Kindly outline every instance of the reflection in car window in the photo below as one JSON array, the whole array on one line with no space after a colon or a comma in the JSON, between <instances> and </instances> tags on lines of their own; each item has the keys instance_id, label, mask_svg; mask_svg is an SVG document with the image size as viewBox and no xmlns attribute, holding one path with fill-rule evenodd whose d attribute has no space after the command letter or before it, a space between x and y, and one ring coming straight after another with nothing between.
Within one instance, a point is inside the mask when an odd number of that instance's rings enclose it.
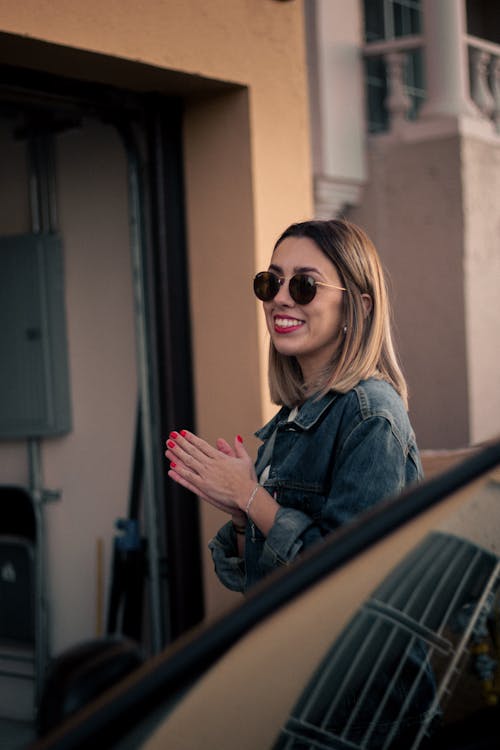
<instances>
[{"instance_id":1,"label":"reflection in car window","mask_svg":"<svg viewBox=\"0 0 500 750\"><path fill-rule=\"evenodd\" d=\"M494 616L500 569L499 559L495 554L450 533L434 532L426 537L383 582L363 605L327 653L291 713L274 746L275 750L302 750L313 748L388 750L417 748L441 730L457 710L462 718L471 701L469 696L465 701L458 686L466 684L469 691L471 675L475 672L473 692L476 701L495 702L494 677L496 662L489 652L488 627Z\"/></svg>"}]
</instances>

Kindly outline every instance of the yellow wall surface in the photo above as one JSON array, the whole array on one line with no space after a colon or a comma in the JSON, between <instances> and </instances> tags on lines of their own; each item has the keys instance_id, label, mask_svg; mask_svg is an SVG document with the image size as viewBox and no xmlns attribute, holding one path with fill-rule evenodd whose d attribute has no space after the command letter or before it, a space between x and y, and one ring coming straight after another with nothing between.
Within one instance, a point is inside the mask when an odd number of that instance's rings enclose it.
<instances>
[{"instance_id":1,"label":"yellow wall surface","mask_svg":"<svg viewBox=\"0 0 500 750\"><path fill-rule=\"evenodd\" d=\"M197 429L210 441L222 434L229 439L241 433L252 455L258 447L252 433L275 412L267 393L267 339L263 317L251 293L251 276L267 266L274 240L289 223L312 216L312 201L309 132L302 1L263 0L88 0L84 3L70 3L59 0L25 0L21 3L0 0L0 62L45 70L65 76L176 95L185 98L184 152L186 176L186 202L194 358ZM217 582L206 557L207 616L216 614L233 600ZM203 508L202 523L205 543L224 519L221 513Z\"/></svg>"}]
</instances>

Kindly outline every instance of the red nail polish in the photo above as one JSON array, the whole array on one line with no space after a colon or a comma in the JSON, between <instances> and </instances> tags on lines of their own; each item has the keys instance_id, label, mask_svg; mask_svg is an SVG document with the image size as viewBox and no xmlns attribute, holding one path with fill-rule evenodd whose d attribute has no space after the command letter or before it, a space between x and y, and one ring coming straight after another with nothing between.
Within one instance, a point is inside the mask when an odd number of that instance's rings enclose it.
<instances>
[{"instance_id":1,"label":"red nail polish","mask_svg":"<svg viewBox=\"0 0 500 750\"><path fill-rule=\"evenodd\" d=\"M177 432L176 431L172 431L169 436L170 437L174 439L175 439L179 436Z\"/></svg>"},{"instance_id":2,"label":"red nail polish","mask_svg":"<svg viewBox=\"0 0 500 750\"><path fill-rule=\"evenodd\" d=\"M180 433L182 437L185 437L187 433L187 431L185 430L181 430Z\"/></svg>"},{"instance_id":3,"label":"red nail polish","mask_svg":"<svg viewBox=\"0 0 500 750\"><path fill-rule=\"evenodd\" d=\"M243 443L243 438L239 435L237 435L237 440L241 443Z\"/></svg>"},{"instance_id":4,"label":"red nail polish","mask_svg":"<svg viewBox=\"0 0 500 750\"><path fill-rule=\"evenodd\" d=\"M168 442L167 440L167 446L171 449L175 448L175 443L173 441L169 440Z\"/></svg>"},{"instance_id":5,"label":"red nail polish","mask_svg":"<svg viewBox=\"0 0 500 750\"><path fill-rule=\"evenodd\" d=\"M174 468L176 467L176 463L175 462L171 462L170 464L170 468Z\"/></svg>"}]
</instances>

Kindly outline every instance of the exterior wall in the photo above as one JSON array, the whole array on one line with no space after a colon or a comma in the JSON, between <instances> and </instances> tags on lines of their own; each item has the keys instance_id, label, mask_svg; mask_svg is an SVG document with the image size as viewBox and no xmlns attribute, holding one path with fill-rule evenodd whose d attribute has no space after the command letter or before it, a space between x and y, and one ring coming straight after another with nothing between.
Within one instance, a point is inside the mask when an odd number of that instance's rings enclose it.
<instances>
[{"instance_id":1,"label":"exterior wall","mask_svg":"<svg viewBox=\"0 0 500 750\"><path fill-rule=\"evenodd\" d=\"M462 145L463 181L465 225L465 288L467 352L469 371L469 401L470 441L474 444L500 435L500 348L499 344L500 316L499 288L500 280L500 211L498 197L500 193L500 144L465 138Z\"/></svg>"},{"instance_id":2,"label":"exterior wall","mask_svg":"<svg viewBox=\"0 0 500 750\"><path fill-rule=\"evenodd\" d=\"M500 434L500 350L496 344L500 320L497 288L500 277L498 242L499 213L497 197L500 186L500 150L497 140L457 134L420 140L404 140L389 136L371 137L369 148L369 177L361 206L352 211L351 217L364 226L375 241L388 272L394 309L398 348L410 388L410 412L420 446L425 449L457 448L491 439Z\"/></svg>"},{"instance_id":3,"label":"exterior wall","mask_svg":"<svg viewBox=\"0 0 500 750\"><path fill-rule=\"evenodd\" d=\"M266 371L267 345L263 320L249 290L252 273L267 263L275 237L292 221L311 216L312 206L302 4L273 2L170 0L89 2L75 6L56 0L28 0L19 7L0 0L0 31L10 35L0 54L3 63L30 65L67 76L183 96L186 103L185 136L186 189L193 320L196 406L199 432L206 437L242 435L252 453L256 448L252 432L275 411L268 399ZM135 380L126 223L124 181L117 191L112 175L122 180L123 161L96 172L105 187L82 212L77 180L85 191L90 143L75 165L61 143L62 220L67 228L68 313L75 433L43 446L45 485L63 488L65 498L47 512L54 652L95 633L94 591L95 537L106 529L110 543L112 522L123 513L130 470L135 392ZM2 445L2 481L26 481L23 446ZM217 583L208 562L206 605L208 618L236 600ZM202 507L204 542L225 517ZM234 85L234 91L213 93L217 83ZM45 43L36 55L30 52L32 39ZM118 388L111 407L104 394ZM198 96L202 76L210 83ZM117 331L128 335L117 343Z\"/></svg>"},{"instance_id":4,"label":"exterior wall","mask_svg":"<svg viewBox=\"0 0 500 750\"><path fill-rule=\"evenodd\" d=\"M410 414L421 448L453 448L469 443L468 370L465 340L465 320L463 274L464 253L461 154L459 136L413 142L406 142L387 135L371 138L369 149L369 178L361 207L352 212L352 218L366 228L379 250L390 280L390 293L393 304L398 350L410 387Z\"/></svg>"},{"instance_id":5,"label":"exterior wall","mask_svg":"<svg viewBox=\"0 0 500 750\"><path fill-rule=\"evenodd\" d=\"M255 324L251 323L255 316L255 301L248 292L250 279L255 272L253 250L255 240L252 220L253 200L251 185L251 155L249 147L248 95L246 91L240 90L207 101L195 102L188 109L186 120L186 182L190 200L188 205L191 299L193 330L196 411L198 431L213 443L221 435L231 441L238 432L243 436L248 450L255 451L252 436L257 416L256 409L261 397L261 385L257 360L258 334ZM204 584L210 598L210 611L215 613L231 601L238 601L240 596L228 593L215 577L208 547L204 544ZM202 503L202 538L206 541L212 537L226 517ZM244 383L243 392L238 386ZM242 366L245 374L242 381Z\"/></svg>"}]
</instances>

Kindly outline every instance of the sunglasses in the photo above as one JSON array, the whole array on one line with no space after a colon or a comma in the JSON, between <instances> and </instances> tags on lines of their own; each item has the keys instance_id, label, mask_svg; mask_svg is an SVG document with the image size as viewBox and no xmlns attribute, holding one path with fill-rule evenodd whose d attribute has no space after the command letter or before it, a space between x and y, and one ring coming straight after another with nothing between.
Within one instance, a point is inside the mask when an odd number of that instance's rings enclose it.
<instances>
[{"instance_id":1,"label":"sunglasses","mask_svg":"<svg viewBox=\"0 0 500 750\"><path fill-rule=\"evenodd\" d=\"M291 297L297 304L304 305L310 303L316 295L318 286L322 286L336 289L347 292L346 288L318 281L311 276L302 273L298 273L289 278L289 293ZM269 302L278 294L281 286L286 282L286 277L281 277L270 271L265 271L257 274L254 279L253 284L254 293L260 301Z\"/></svg>"}]
</instances>

